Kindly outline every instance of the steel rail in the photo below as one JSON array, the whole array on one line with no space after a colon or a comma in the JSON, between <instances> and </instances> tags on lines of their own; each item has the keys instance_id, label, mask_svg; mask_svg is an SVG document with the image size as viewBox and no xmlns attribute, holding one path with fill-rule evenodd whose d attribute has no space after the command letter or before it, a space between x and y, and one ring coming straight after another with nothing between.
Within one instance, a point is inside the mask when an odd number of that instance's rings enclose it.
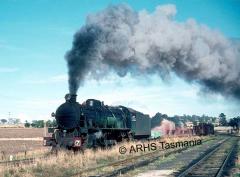
<instances>
[{"instance_id":1,"label":"steel rail","mask_svg":"<svg viewBox=\"0 0 240 177\"><path fill-rule=\"evenodd\" d=\"M220 150L221 146L225 143L231 139L232 138L227 138L229 139L224 140L222 143L217 145L212 148L211 148L209 152L207 152L207 154L201 158L195 163L192 165L188 167L178 175L176 176L179 177L184 177L188 175L190 173L195 169L196 169L197 166L201 166L199 165L204 163L203 162L207 161L213 154L219 150ZM219 168L219 169L215 175L215 177L220 177L222 174L224 168L230 158L231 155L236 144L236 142L234 142L231 149L226 156L223 161L223 162Z\"/></svg>"},{"instance_id":2,"label":"steel rail","mask_svg":"<svg viewBox=\"0 0 240 177\"><path fill-rule=\"evenodd\" d=\"M216 177L221 177L228 162L229 162L230 158L231 157L233 153L235 148L236 148L236 144L234 144L232 148L226 157L222 165L221 166L221 167L217 173Z\"/></svg>"}]
</instances>

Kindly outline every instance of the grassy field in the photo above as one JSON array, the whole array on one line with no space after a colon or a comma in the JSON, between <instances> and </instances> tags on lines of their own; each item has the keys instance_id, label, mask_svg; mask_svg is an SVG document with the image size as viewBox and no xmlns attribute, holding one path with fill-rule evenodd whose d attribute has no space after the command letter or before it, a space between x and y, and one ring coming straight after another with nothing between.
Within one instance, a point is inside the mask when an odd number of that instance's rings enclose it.
<instances>
[{"instance_id":1,"label":"grassy field","mask_svg":"<svg viewBox=\"0 0 240 177\"><path fill-rule=\"evenodd\" d=\"M52 156L47 159L43 159L39 160L36 164L32 165L21 165L17 167L0 168L1 173L2 171L2 176L28 177L39 176L47 176L64 177L69 176L74 173L92 167L94 167L105 164L128 158L132 156L140 155L144 153L149 153L149 151L145 152L141 152L123 155L119 153L119 147L124 146L129 150L131 146L144 142L124 142L126 143L121 143L111 148L102 150L103 149L93 150L89 149L84 152L84 154L80 153L75 155L71 152L67 152L65 151L61 152L56 156ZM170 138L161 139L161 141L172 142L195 139L198 137L187 137L175 138ZM149 143L148 141L144 143Z\"/></svg>"},{"instance_id":2,"label":"grassy field","mask_svg":"<svg viewBox=\"0 0 240 177\"><path fill-rule=\"evenodd\" d=\"M55 155L50 156L46 159L37 160L37 163L33 165L21 165L18 167L0 167L0 176L12 176L17 177L50 176L54 176L63 177L68 176L73 173L78 171L104 164L128 158L132 156L140 155L147 152L140 152L131 154L127 154L123 155L119 153L119 147L124 146L129 150L131 146L143 142L124 142L126 143L121 143L109 149L103 149L93 150L89 149L84 152L84 154L80 153L75 155L71 152L59 152L57 156ZM44 133L44 129L24 128L0 128L0 157L2 161L9 160L10 155L14 154L14 159L19 159L33 157L38 157L43 155L50 151L48 148L42 146L42 138ZM161 139L161 141L172 142L183 140L189 140L198 137L172 137L170 138ZM3 158L2 151L5 154L5 158ZM27 156L25 156L25 151L27 152ZM26 138L29 140L22 140Z\"/></svg>"}]
</instances>

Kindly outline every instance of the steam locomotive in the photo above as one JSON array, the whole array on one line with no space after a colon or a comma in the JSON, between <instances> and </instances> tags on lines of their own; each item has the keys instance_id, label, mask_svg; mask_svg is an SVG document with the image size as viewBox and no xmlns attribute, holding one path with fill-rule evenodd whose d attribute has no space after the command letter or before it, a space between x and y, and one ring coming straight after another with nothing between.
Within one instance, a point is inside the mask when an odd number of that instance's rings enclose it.
<instances>
[{"instance_id":1,"label":"steam locomotive","mask_svg":"<svg viewBox=\"0 0 240 177\"><path fill-rule=\"evenodd\" d=\"M66 102L61 105L57 108L56 112L51 115L55 117L57 125L56 127L48 130L49 133L53 133L51 137L44 137L44 146L51 146L54 151L61 148L68 149L76 151L80 150L84 150L85 148L100 147L110 146L116 143L124 140L148 138L151 134L151 120L149 115L144 114L133 109L122 106L109 106L98 100L93 99L89 99L80 105L76 100L77 95L67 94L65 97Z\"/></svg>"}]
</instances>

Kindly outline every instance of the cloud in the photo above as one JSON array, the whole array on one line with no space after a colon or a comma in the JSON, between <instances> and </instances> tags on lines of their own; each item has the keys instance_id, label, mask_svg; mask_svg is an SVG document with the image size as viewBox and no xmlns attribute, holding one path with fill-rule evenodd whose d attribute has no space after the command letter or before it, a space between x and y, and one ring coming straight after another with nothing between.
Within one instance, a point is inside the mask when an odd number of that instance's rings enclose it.
<instances>
[{"instance_id":1,"label":"cloud","mask_svg":"<svg viewBox=\"0 0 240 177\"><path fill-rule=\"evenodd\" d=\"M0 67L0 73L11 73L19 71L19 68L13 67Z\"/></svg>"}]
</instances>

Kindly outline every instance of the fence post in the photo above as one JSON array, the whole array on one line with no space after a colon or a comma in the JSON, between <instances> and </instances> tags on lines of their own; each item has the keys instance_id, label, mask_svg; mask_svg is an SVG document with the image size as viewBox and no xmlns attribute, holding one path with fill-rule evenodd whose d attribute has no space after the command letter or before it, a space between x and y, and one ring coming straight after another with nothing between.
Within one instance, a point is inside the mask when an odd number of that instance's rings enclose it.
<instances>
[{"instance_id":1,"label":"fence post","mask_svg":"<svg viewBox=\"0 0 240 177\"><path fill-rule=\"evenodd\" d=\"M5 152L3 151L1 151L1 159L4 160L5 160Z\"/></svg>"},{"instance_id":2,"label":"fence post","mask_svg":"<svg viewBox=\"0 0 240 177\"><path fill-rule=\"evenodd\" d=\"M13 159L13 155L10 155L9 158L10 161L14 160Z\"/></svg>"}]
</instances>

